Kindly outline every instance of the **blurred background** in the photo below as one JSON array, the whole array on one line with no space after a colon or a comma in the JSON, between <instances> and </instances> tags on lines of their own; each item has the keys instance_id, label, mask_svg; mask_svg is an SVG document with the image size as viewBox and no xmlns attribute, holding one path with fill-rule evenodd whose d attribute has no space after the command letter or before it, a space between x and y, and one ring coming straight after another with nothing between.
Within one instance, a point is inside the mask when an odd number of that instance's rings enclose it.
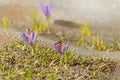
<instances>
[{"instance_id":1,"label":"blurred background","mask_svg":"<svg viewBox=\"0 0 120 80\"><path fill-rule=\"evenodd\" d=\"M91 25L91 28L97 31L97 30L101 32L101 31L106 32L107 29L110 33L112 31L116 33L116 32L119 33L120 31L120 0L0 0L0 17L2 20L3 16L5 16L14 23L17 24L25 25L26 26L30 26L31 24L32 19L31 18L31 14L34 10L35 13L39 13L40 10L38 6L39 3L43 4L47 4L54 3L54 10L52 16L52 21L59 20L65 20L82 23L84 22Z\"/></svg>"}]
</instances>

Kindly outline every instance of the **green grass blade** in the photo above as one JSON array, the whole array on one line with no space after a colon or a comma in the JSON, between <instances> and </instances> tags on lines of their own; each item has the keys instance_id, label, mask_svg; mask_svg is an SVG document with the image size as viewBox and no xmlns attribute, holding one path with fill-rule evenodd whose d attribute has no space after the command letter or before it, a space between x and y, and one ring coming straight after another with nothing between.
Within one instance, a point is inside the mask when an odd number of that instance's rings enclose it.
<instances>
[{"instance_id":1,"label":"green grass blade","mask_svg":"<svg viewBox=\"0 0 120 80\"><path fill-rule=\"evenodd\" d=\"M9 23L7 18L5 16L3 19L3 25L5 30L9 29L8 28Z\"/></svg>"}]
</instances>

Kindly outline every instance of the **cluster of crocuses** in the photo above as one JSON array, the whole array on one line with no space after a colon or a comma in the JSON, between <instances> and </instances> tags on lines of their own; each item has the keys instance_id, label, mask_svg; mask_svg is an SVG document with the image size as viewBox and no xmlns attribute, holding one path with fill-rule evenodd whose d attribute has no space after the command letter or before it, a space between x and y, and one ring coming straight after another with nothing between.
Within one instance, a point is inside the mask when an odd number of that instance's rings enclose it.
<instances>
[{"instance_id":1,"label":"cluster of crocuses","mask_svg":"<svg viewBox=\"0 0 120 80\"><path fill-rule=\"evenodd\" d=\"M35 44L36 40L36 32L32 32L29 28L26 35L24 32L22 35L23 40L27 43L32 46ZM54 45L56 46L54 46L57 51L62 55L66 52L67 52L69 47L70 43L65 44L61 42L56 44ZM49 19L53 9L53 5L52 3L49 7L48 5L44 6L40 4L39 5L39 6L43 13L46 17L48 19Z\"/></svg>"},{"instance_id":2,"label":"cluster of crocuses","mask_svg":"<svg viewBox=\"0 0 120 80\"><path fill-rule=\"evenodd\" d=\"M29 28L26 35L25 33L22 33L22 37L24 41L28 44L32 46L35 44L36 40L36 32L32 32ZM69 47L70 43L67 43L65 44L61 42L57 43L56 43L54 47L55 47L55 48L62 56L66 51L67 53L67 51Z\"/></svg>"},{"instance_id":3,"label":"cluster of crocuses","mask_svg":"<svg viewBox=\"0 0 120 80\"><path fill-rule=\"evenodd\" d=\"M36 37L36 33L31 31L29 28L26 35L24 32L22 35L24 41L31 45L33 45L35 42ZM46 5L45 6L41 4L39 4L39 8L40 8L47 19L50 18L53 8L53 4L50 4L50 6Z\"/></svg>"}]
</instances>

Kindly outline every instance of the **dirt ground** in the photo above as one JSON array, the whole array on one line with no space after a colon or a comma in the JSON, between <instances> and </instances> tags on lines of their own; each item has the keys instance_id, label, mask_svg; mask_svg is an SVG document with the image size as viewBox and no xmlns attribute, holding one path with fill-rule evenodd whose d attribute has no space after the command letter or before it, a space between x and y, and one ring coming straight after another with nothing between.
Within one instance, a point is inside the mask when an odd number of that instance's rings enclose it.
<instances>
[{"instance_id":1,"label":"dirt ground","mask_svg":"<svg viewBox=\"0 0 120 80\"><path fill-rule=\"evenodd\" d=\"M119 78L120 74L120 63L119 62L120 60L119 56L120 56L119 52L108 52L94 51L83 48L79 48L74 46L75 45L71 45L71 49L73 53L76 53L87 56L92 56L93 57L97 55L97 56L101 57L105 56L107 58L111 58L113 60L117 61L117 63L118 63L115 71L114 74L113 73L110 77L110 80L114 80L114 79L118 80L120 77ZM12 28L7 31L3 30L3 28L0 28L0 40L1 38L0 43L0 49L2 49L6 46L10 44L11 42L15 41L22 40L20 35L22 31L19 31L19 29L16 29ZM41 43L53 48L55 41L56 40L54 36L49 36L49 37L42 35L44 36L40 36L38 37L39 43Z\"/></svg>"}]
</instances>

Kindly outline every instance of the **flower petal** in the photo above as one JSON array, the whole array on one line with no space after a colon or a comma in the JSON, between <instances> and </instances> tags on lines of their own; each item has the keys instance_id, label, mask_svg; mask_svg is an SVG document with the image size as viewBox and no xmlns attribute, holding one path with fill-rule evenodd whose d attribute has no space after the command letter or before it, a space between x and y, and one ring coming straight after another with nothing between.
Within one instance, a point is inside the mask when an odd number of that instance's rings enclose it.
<instances>
[{"instance_id":1,"label":"flower petal","mask_svg":"<svg viewBox=\"0 0 120 80\"><path fill-rule=\"evenodd\" d=\"M31 42L28 37L27 37L25 33L23 33L22 36L24 41L28 43L29 45Z\"/></svg>"},{"instance_id":2,"label":"flower petal","mask_svg":"<svg viewBox=\"0 0 120 80\"><path fill-rule=\"evenodd\" d=\"M32 39L31 40L32 44L34 44L36 39L36 33L32 33Z\"/></svg>"},{"instance_id":3,"label":"flower petal","mask_svg":"<svg viewBox=\"0 0 120 80\"><path fill-rule=\"evenodd\" d=\"M49 7L47 6L45 6L45 16L49 16L50 14Z\"/></svg>"},{"instance_id":4,"label":"flower petal","mask_svg":"<svg viewBox=\"0 0 120 80\"><path fill-rule=\"evenodd\" d=\"M55 48L61 55L62 53L63 55L64 51L61 46L61 44L57 44L56 43Z\"/></svg>"},{"instance_id":5,"label":"flower petal","mask_svg":"<svg viewBox=\"0 0 120 80\"><path fill-rule=\"evenodd\" d=\"M45 16L46 13L46 10L44 6L41 4L39 4L39 8L41 9Z\"/></svg>"},{"instance_id":6,"label":"flower petal","mask_svg":"<svg viewBox=\"0 0 120 80\"><path fill-rule=\"evenodd\" d=\"M43 11L44 10L44 6L43 5L39 3L39 5L38 5L41 10Z\"/></svg>"},{"instance_id":7,"label":"flower petal","mask_svg":"<svg viewBox=\"0 0 120 80\"><path fill-rule=\"evenodd\" d=\"M49 7L49 9L50 15L54 7L54 4L52 2Z\"/></svg>"},{"instance_id":8,"label":"flower petal","mask_svg":"<svg viewBox=\"0 0 120 80\"><path fill-rule=\"evenodd\" d=\"M65 46L65 50L67 51L69 47L70 43L67 43Z\"/></svg>"},{"instance_id":9,"label":"flower petal","mask_svg":"<svg viewBox=\"0 0 120 80\"><path fill-rule=\"evenodd\" d=\"M48 17L51 15L52 11L54 6L52 2L50 5L51 6L46 5L44 6L40 4L39 3L39 7L42 11L45 16Z\"/></svg>"}]
</instances>

